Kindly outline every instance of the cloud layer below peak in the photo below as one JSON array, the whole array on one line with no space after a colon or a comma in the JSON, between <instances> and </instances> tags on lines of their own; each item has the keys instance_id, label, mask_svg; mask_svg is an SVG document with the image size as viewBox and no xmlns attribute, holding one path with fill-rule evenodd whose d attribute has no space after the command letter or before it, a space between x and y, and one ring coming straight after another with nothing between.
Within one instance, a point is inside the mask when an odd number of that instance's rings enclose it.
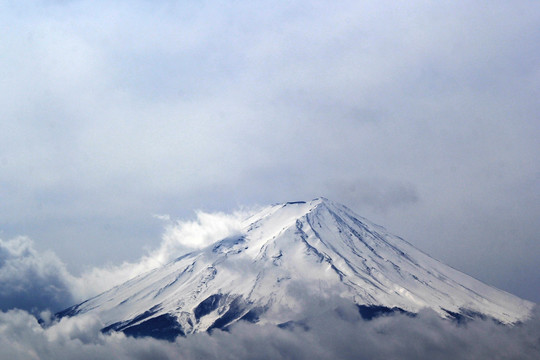
<instances>
[{"instance_id":1,"label":"cloud layer below peak","mask_svg":"<svg viewBox=\"0 0 540 360\"><path fill-rule=\"evenodd\" d=\"M337 303L315 309L310 313L319 315L307 319L303 326L288 329L244 323L233 326L229 332L215 331L211 334L203 333L178 338L174 343L147 338L134 339L119 333L104 335L98 331L102 325L98 319L84 317L66 318L43 329L33 316L19 309L0 313L0 360L36 359L109 359L114 354L115 359L177 359L179 355L184 359L252 359L255 353L259 359L386 359L390 358L415 359L537 359L540 354L540 324L537 310L534 318L518 326L512 327L502 326L490 321L476 320L462 326L443 319L431 311L422 312L414 318L403 315L386 316L369 321L362 320L354 308Z\"/></svg>"}]
</instances>

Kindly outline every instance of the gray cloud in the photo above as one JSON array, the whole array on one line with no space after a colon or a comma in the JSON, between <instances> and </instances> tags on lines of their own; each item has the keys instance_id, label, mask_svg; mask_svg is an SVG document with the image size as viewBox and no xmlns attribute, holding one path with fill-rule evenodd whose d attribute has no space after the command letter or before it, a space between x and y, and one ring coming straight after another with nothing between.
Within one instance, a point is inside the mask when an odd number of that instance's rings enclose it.
<instances>
[{"instance_id":1,"label":"gray cloud","mask_svg":"<svg viewBox=\"0 0 540 360\"><path fill-rule=\"evenodd\" d=\"M335 200L361 209L370 208L376 211L386 211L394 207L411 205L419 201L419 196L417 190L410 184L405 184L393 183L379 179L370 180L350 180L332 181L327 184L327 192L335 194Z\"/></svg>"},{"instance_id":2,"label":"gray cloud","mask_svg":"<svg viewBox=\"0 0 540 360\"><path fill-rule=\"evenodd\" d=\"M0 240L0 310L6 310L15 308L27 310L36 313L46 309L59 310L70 305L74 302L71 286L70 277L64 265L55 254L49 251L40 254L35 250L31 239L20 237L6 241Z\"/></svg>"},{"instance_id":3,"label":"gray cloud","mask_svg":"<svg viewBox=\"0 0 540 360\"><path fill-rule=\"evenodd\" d=\"M35 318L23 311L0 312L0 344L3 350L0 359L55 359L61 357L67 359L104 359L113 356L118 359L176 359L179 355L184 359L251 359L255 357L259 359L386 359L390 358L409 359L537 359L540 354L540 324L537 309L533 319L514 327L501 326L487 320L476 320L461 326L440 318L431 311L422 312L414 318L403 315L396 315L378 318L369 322L361 320L355 308L339 302L335 303L327 302L312 308L304 326L284 329L268 325L257 325L245 323L234 325L229 332L215 331L211 334L203 333L177 339L175 344L148 338L136 339L126 337L122 334L103 335L99 331L100 321L92 318L77 318L65 319L45 329L38 324Z\"/></svg>"},{"instance_id":4,"label":"gray cloud","mask_svg":"<svg viewBox=\"0 0 540 360\"><path fill-rule=\"evenodd\" d=\"M100 265L137 260L144 252L144 246L157 247L162 227L151 215L162 214L193 219L193 210L228 211L239 206L324 196L341 201L447 263L502 288L539 301L537 267L540 202L538 148L538 82L539 5L528 1L492 2L487 10L481 2L396 3L347 1L336 4L299 1L277 5L273 2L104 2L66 1L3 2L0 6L0 40L2 44L0 100L0 227L4 239L26 234L45 248L52 248L75 274Z\"/></svg>"}]
</instances>

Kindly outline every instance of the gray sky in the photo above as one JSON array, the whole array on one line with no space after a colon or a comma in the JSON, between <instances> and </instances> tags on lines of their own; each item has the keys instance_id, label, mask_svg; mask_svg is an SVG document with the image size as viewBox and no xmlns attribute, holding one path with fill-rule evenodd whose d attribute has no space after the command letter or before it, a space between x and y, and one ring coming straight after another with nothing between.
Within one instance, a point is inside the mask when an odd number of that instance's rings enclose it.
<instances>
[{"instance_id":1,"label":"gray sky","mask_svg":"<svg viewBox=\"0 0 540 360\"><path fill-rule=\"evenodd\" d=\"M153 215L170 214L173 219L195 219L194 210L231 211L240 207L324 196L342 203L446 263L485 282L528 299L540 303L540 147L540 3L535 1L405 1L244 1L5 1L0 1L0 238L7 241L23 234L32 239L37 252L57 256L73 274L109 264L134 261L160 244L165 224Z\"/></svg>"}]
</instances>

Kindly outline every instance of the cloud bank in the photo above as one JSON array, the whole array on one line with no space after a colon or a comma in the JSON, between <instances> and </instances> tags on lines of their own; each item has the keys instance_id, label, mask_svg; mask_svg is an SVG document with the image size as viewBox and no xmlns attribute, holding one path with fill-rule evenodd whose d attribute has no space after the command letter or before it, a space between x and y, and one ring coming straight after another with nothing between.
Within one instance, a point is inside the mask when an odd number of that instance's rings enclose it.
<instances>
[{"instance_id":1,"label":"cloud bank","mask_svg":"<svg viewBox=\"0 0 540 360\"><path fill-rule=\"evenodd\" d=\"M540 314L536 308L533 319L514 327L501 326L487 320L477 320L461 325L442 319L432 311L422 312L415 317L400 315L385 316L369 321L362 320L355 308L342 304L319 307L317 315L307 319L302 326L284 329L273 326L243 323L233 326L229 332L215 331L211 334L205 333L179 338L173 343L147 338L134 339L119 333L104 335L99 332L101 324L98 319L81 317L64 319L43 329L29 313L19 310L0 312L0 360L37 359L131 359L280 359L489 359L537 359L540 354Z\"/></svg>"},{"instance_id":2,"label":"cloud bank","mask_svg":"<svg viewBox=\"0 0 540 360\"><path fill-rule=\"evenodd\" d=\"M32 241L26 237L18 237L7 241L0 240L0 310L6 310L15 308L22 309L36 313L46 309L57 309L68 306L76 300L72 287L72 278L65 266L53 252L47 251L41 253L36 250Z\"/></svg>"}]
</instances>

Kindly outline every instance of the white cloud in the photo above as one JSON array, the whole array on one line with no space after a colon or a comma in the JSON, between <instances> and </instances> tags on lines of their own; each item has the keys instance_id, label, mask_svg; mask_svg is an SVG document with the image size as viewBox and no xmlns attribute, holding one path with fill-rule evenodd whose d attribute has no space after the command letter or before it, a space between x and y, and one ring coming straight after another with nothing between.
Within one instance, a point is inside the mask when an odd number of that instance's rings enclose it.
<instances>
[{"instance_id":1,"label":"white cloud","mask_svg":"<svg viewBox=\"0 0 540 360\"><path fill-rule=\"evenodd\" d=\"M189 249L201 249L221 239L238 234L242 231L242 222L247 218L247 213L236 213L231 215L222 213L206 213L199 210L196 221L179 221L166 227L164 237L164 241L159 251L160 257L169 252L169 247L175 248L182 247Z\"/></svg>"},{"instance_id":2,"label":"white cloud","mask_svg":"<svg viewBox=\"0 0 540 360\"><path fill-rule=\"evenodd\" d=\"M84 344L104 344L104 339L100 331L105 326L98 317L85 314L74 317L64 317L57 322L49 325L44 333L49 342L64 343L69 342L74 340L78 340Z\"/></svg>"},{"instance_id":3,"label":"white cloud","mask_svg":"<svg viewBox=\"0 0 540 360\"><path fill-rule=\"evenodd\" d=\"M82 274L73 284L73 291L78 300L82 300L119 284L145 272L166 264L189 251L203 248L225 238L239 234L242 229L242 223L249 213L248 211L238 211L231 214L219 213L210 213L197 211L195 220L183 220L172 221L169 216L159 216L166 224L160 245L155 249L150 250L147 255L142 256L137 262L125 262L118 266L96 267Z\"/></svg>"},{"instance_id":4,"label":"white cloud","mask_svg":"<svg viewBox=\"0 0 540 360\"><path fill-rule=\"evenodd\" d=\"M534 318L518 326L512 327L498 325L490 321L476 320L464 325L458 325L443 319L431 311L423 312L414 318L403 315L386 316L369 321L361 320L355 308L342 303L327 303L317 309L311 309L312 317L306 319L304 326L298 326L292 329L283 329L273 326L242 323L232 327L230 332L215 331L211 334L201 333L178 339L174 343L146 338L136 339L127 337L120 333L105 336L99 332L100 323L96 319L84 318L66 319L43 329L32 315L20 310L0 312L0 360L39 359L43 360L56 359L157 359L251 359L255 356L259 359L387 359L391 358L408 359L508 359L517 358L525 360L537 359L540 354L540 315L537 310Z\"/></svg>"}]
</instances>

